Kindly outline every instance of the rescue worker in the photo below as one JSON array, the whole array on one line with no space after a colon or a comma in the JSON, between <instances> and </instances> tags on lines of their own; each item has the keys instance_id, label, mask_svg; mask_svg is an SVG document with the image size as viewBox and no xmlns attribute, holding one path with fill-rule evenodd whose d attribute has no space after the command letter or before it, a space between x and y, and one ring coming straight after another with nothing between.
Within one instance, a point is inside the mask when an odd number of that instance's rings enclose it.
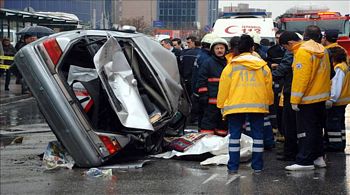
<instances>
[{"instance_id":1,"label":"rescue worker","mask_svg":"<svg viewBox=\"0 0 350 195\"><path fill-rule=\"evenodd\" d=\"M329 49L334 47L338 47L342 48L345 52L347 55L347 53L346 49L339 45L337 42L339 31L340 30L332 29L328 29L330 30L325 30L324 34L321 41L322 45L324 45L327 50L328 50L331 64L331 79L335 74L335 73L333 69L333 64L330 51ZM348 56L347 59L347 64L350 64L350 59Z\"/></svg>"},{"instance_id":2,"label":"rescue worker","mask_svg":"<svg viewBox=\"0 0 350 195\"><path fill-rule=\"evenodd\" d=\"M9 39L5 37L4 39L3 37L2 43L4 54L5 55L3 56L12 57L16 54L16 50L12 45ZM11 73L12 73L10 68L8 68L7 70L6 68L5 91L9 91L9 86L11 78ZM7 65L11 65L13 62L13 60L4 60L4 64Z\"/></svg>"},{"instance_id":3,"label":"rescue worker","mask_svg":"<svg viewBox=\"0 0 350 195\"><path fill-rule=\"evenodd\" d=\"M253 32L249 32L248 35L249 35L253 38L254 42L254 50L258 55L259 53L260 58L263 58L261 59L266 60L267 55L267 51L269 47L268 46L264 46L260 45L261 38L258 33L251 31Z\"/></svg>"},{"instance_id":4,"label":"rescue worker","mask_svg":"<svg viewBox=\"0 0 350 195\"><path fill-rule=\"evenodd\" d=\"M284 141L283 137L284 133L282 130L282 109L279 105L279 101L281 94L282 89L284 80L283 79L279 79L277 80L273 80L274 100L274 104L270 109L270 115L269 115L271 122L273 128L276 135L276 140L279 141ZM284 31L282 30L278 30L275 34L275 38L276 44L268 49L267 52L267 56L266 60L271 70L275 70L281 62L282 59L286 51L279 43L279 39L281 35Z\"/></svg>"},{"instance_id":5,"label":"rescue worker","mask_svg":"<svg viewBox=\"0 0 350 195\"><path fill-rule=\"evenodd\" d=\"M292 46L288 45L285 47L289 50L293 50L294 60L292 65L293 69L293 76L291 94L291 101L292 109L296 111L296 112L298 147L299 151L296 157L296 163L285 167L286 170L295 171L312 170L316 167L327 167L323 157L324 153L323 146L323 135L322 128L323 118L325 111L325 101L329 99L330 87L330 69L328 51L320 44L322 36L320 28L314 25L310 25L305 29L304 36L305 42L299 43Z\"/></svg>"},{"instance_id":6,"label":"rescue worker","mask_svg":"<svg viewBox=\"0 0 350 195\"><path fill-rule=\"evenodd\" d=\"M235 36L231 38L229 43L230 45L230 50L226 56L225 56L227 60L227 64L229 64L235 56L239 55L238 48L239 43L240 39L240 37L239 36Z\"/></svg>"},{"instance_id":7,"label":"rescue worker","mask_svg":"<svg viewBox=\"0 0 350 195\"><path fill-rule=\"evenodd\" d=\"M221 109L224 118L227 119L230 133L229 144L229 151L228 172L231 173L237 173L240 161L240 146L241 128L245 121L247 115L251 126L251 135L253 139L253 148L252 161L251 165L254 172L260 172L263 168L263 162L264 140L263 141L264 116L268 111L268 106L272 104L273 102L272 79L270 70L265 61L258 57L252 55L254 43L253 39L248 35L242 35L239 42L238 50L240 54L231 61L225 68L220 78L217 106Z\"/></svg>"},{"instance_id":8,"label":"rescue worker","mask_svg":"<svg viewBox=\"0 0 350 195\"><path fill-rule=\"evenodd\" d=\"M217 96L220 77L222 71L226 65L227 61L225 57L226 53L228 50L228 44L226 40L222 38L216 38L212 43L210 47L211 57L206 60L202 65L199 70L198 83L198 90L200 105L201 107L205 107L203 117L200 123L200 132L203 133L214 134L221 136L227 136L227 126L222 119L221 113L219 108L217 108Z\"/></svg>"},{"instance_id":9,"label":"rescue worker","mask_svg":"<svg viewBox=\"0 0 350 195\"><path fill-rule=\"evenodd\" d=\"M186 42L187 46L188 49L192 49L196 47L196 43L195 42L197 41L197 37L193 36L190 36L186 38Z\"/></svg>"},{"instance_id":10,"label":"rescue worker","mask_svg":"<svg viewBox=\"0 0 350 195\"><path fill-rule=\"evenodd\" d=\"M325 30L324 34L321 41L322 45L323 45L328 49L334 47L339 47L345 50L346 53L346 50L341 46L337 43L338 36L339 32L339 30L333 29L328 29L330 30Z\"/></svg>"},{"instance_id":11,"label":"rescue worker","mask_svg":"<svg viewBox=\"0 0 350 195\"><path fill-rule=\"evenodd\" d=\"M201 44L202 46L200 50L197 55L197 58L192 68L192 92L193 94L191 98L192 102L192 109L191 113L192 120L191 118L191 123L198 123L198 126L200 126L200 122L202 118L204 111L204 107L199 106L198 84L198 73L200 68L204 62L206 60L211 57L210 47L211 43L217 38L220 38L216 35L211 33L207 33L201 40Z\"/></svg>"},{"instance_id":12,"label":"rescue worker","mask_svg":"<svg viewBox=\"0 0 350 195\"><path fill-rule=\"evenodd\" d=\"M272 125L270 121L271 116L271 113L267 114L266 114L264 118L264 149L267 150L272 150L274 147L275 149L275 142L273 132ZM252 55L253 55L262 59L266 59L266 49L262 49L264 48L259 44L261 39L259 35L258 34L254 32L250 32L249 35L253 38L254 44ZM249 135L250 135L251 131L250 123L248 121L246 124L246 134ZM269 110L273 110L273 105L270 105ZM246 120L249 121L249 120L250 119ZM272 84L271 87L272 89Z\"/></svg>"},{"instance_id":13,"label":"rescue worker","mask_svg":"<svg viewBox=\"0 0 350 195\"><path fill-rule=\"evenodd\" d=\"M326 127L325 125L326 149L327 151L344 152L346 144L345 135L345 110L346 106L350 103L350 80L349 65L346 63L347 59L347 55L344 49L340 47L332 47L328 50L330 50L332 60L335 72L335 76L332 78L331 95L330 99L326 101L326 109L327 107L326 116Z\"/></svg>"},{"instance_id":14,"label":"rescue worker","mask_svg":"<svg viewBox=\"0 0 350 195\"><path fill-rule=\"evenodd\" d=\"M276 81L283 79L284 83L282 92L283 96L283 101L282 126L285 140L284 141L283 153L282 156L277 157L277 160L288 161L295 161L296 156L298 152L297 137L296 119L296 115L295 111L291 107L290 99L291 93L291 89L293 74L292 67L293 59L293 55L292 50L287 50L284 56L276 68L272 72L273 79ZM279 42L280 46L285 46L289 49L293 48L293 46L302 42L301 38L297 34L293 32L285 31L280 37ZM288 47L289 44L292 47Z\"/></svg>"}]
</instances>

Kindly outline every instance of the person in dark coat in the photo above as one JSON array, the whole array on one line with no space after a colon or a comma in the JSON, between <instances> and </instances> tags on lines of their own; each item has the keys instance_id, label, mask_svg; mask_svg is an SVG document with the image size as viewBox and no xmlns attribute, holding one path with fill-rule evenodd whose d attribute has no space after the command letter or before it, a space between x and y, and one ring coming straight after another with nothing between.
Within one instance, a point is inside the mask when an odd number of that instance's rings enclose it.
<instances>
[{"instance_id":1,"label":"person in dark coat","mask_svg":"<svg viewBox=\"0 0 350 195\"><path fill-rule=\"evenodd\" d=\"M162 46L170 51L178 58L179 58L181 54L181 50L174 47L173 47L171 39L167 38L165 39L164 39L160 42Z\"/></svg>"},{"instance_id":2,"label":"person in dark coat","mask_svg":"<svg viewBox=\"0 0 350 195\"><path fill-rule=\"evenodd\" d=\"M182 79L183 80L188 94L191 96L193 92L192 87L192 71L194 66L196 66L197 60L198 55L200 51L200 48L195 48L197 47L193 48L190 48L182 50L180 57L180 61L179 68L180 75Z\"/></svg>"},{"instance_id":3,"label":"person in dark coat","mask_svg":"<svg viewBox=\"0 0 350 195\"><path fill-rule=\"evenodd\" d=\"M180 38L174 38L173 40L172 38L172 43L173 47L178 49L181 50L183 49L182 42Z\"/></svg>"},{"instance_id":4,"label":"person in dark coat","mask_svg":"<svg viewBox=\"0 0 350 195\"><path fill-rule=\"evenodd\" d=\"M228 44L226 40L222 38L216 38L212 43L210 47L211 57L206 60L202 65L199 70L198 83L198 91L200 102L200 106L205 108L203 117L201 120L199 129L201 133L215 134L221 136L227 136L227 126L226 121L222 120L221 110L217 106L217 96L219 83L221 74L223 70L227 63L227 59L225 57L226 53L228 50Z\"/></svg>"},{"instance_id":5,"label":"person in dark coat","mask_svg":"<svg viewBox=\"0 0 350 195\"><path fill-rule=\"evenodd\" d=\"M279 105L280 94L283 87L283 83L284 81L282 77L281 79L275 80L273 81L274 99L274 105L270 107L270 115L272 127L275 129L278 129L279 133L282 135L284 134L282 126L282 109ZM281 62L282 58L283 58L286 51L279 43L279 38L284 31L280 30L275 33L275 36L276 44L268 49L267 52L267 56L266 60L271 70L275 70ZM282 138L278 137L277 138L278 141Z\"/></svg>"},{"instance_id":6,"label":"person in dark coat","mask_svg":"<svg viewBox=\"0 0 350 195\"><path fill-rule=\"evenodd\" d=\"M285 137L283 152L282 156L276 158L279 160L286 161L294 161L298 150L297 140L296 119L296 115L295 111L291 107L290 101L291 91L291 86L293 74L292 68L293 58L293 53L286 50L286 53L277 67L277 68L272 71L273 80L279 82L277 81L284 80L283 91L283 100L282 123L282 130L284 134L284 139Z\"/></svg>"},{"instance_id":7,"label":"person in dark coat","mask_svg":"<svg viewBox=\"0 0 350 195\"><path fill-rule=\"evenodd\" d=\"M28 44L37 40L39 38L35 35L31 34L26 34L24 35L23 36L24 44L20 44L18 49L16 50L18 51L23 47ZM21 85L22 89L21 88L22 94L29 93L30 93L26 83L22 78L22 75L18 72L20 74L18 74L21 81ZM17 84L17 81L16 82Z\"/></svg>"},{"instance_id":8,"label":"person in dark coat","mask_svg":"<svg viewBox=\"0 0 350 195\"><path fill-rule=\"evenodd\" d=\"M4 56L14 56L16 54L16 50L12 45L9 39L8 38L4 38L2 41L3 48L4 54ZM9 68L10 69L6 69L5 90L6 91L10 90L9 89L9 87L11 76L11 69ZM7 65L12 65L13 61L14 60L4 60L4 64Z\"/></svg>"},{"instance_id":9,"label":"person in dark coat","mask_svg":"<svg viewBox=\"0 0 350 195\"><path fill-rule=\"evenodd\" d=\"M207 33L201 40L201 46L202 46L197 55L196 61L194 63L192 67L192 96L191 98L192 102L191 119L190 123L194 124L198 122L198 126L200 126L200 122L203 116L204 110L204 108L199 105L198 83L198 75L200 67L201 67L205 60L206 60L211 57L210 47L211 43L217 38L220 38L216 35L211 33Z\"/></svg>"}]
</instances>

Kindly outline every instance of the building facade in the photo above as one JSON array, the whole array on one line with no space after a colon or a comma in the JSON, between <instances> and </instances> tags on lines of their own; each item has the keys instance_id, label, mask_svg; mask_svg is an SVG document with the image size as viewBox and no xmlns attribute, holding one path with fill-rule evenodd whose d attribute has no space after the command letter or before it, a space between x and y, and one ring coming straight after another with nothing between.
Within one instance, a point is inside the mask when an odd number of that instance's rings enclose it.
<instances>
[{"instance_id":1,"label":"building facade","mask_svg":"<svg viewBox=\"0 0 350 195\"><path fill-rule=\"evenodd\" d=\"M62 12L75 14L80 19L81 23L93 29L108 28L110 22L111 5L112 0L97 0L99 1L91 0L61 0L57 1L49 0L2 0L2 4L3 8L15 10L34 12Z\"/></svg>"},{"instance_id":2,"label":"building facade","mask_svg":"<svg viewBox=\"0 0 350 195\"><path fill-rule=\"evenodd\" d=\"M272 13L271 12L267 12L266 11L266 9L254 8L249 7L249 4L244 3L240 3L236 6L232 6L234 5L228 6L223 7L222 12L251 12L266 12L268 17L271 17Z\"/></svg>"},{"instance_id":3,"label":"building facade","mask_svg":"<svg viewBox=\"0 0 350 195\"><path fill-rule=\"evenodd\" d=\"M218 0L114 0L112 3L112 13L111 15L112 23L118 23L127 18L143 17L144 22L148 25L157 28L165 29L190 30L196 30L205 28L207 26L211 27L217 18L218 14Z\"/></svg>"}]
</instances>

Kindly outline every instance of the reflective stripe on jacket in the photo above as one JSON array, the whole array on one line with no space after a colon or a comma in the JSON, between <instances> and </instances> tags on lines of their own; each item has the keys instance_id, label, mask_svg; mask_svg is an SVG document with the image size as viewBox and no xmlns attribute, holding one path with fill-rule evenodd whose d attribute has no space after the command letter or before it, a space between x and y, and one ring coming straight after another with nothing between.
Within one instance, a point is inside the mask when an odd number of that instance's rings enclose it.
<instances>
[{"instance_id":1,"label":"reflective stripe on jacket","mask_svg":"<svg viewBox=\"0 0 350 195\"><path fill-rule=\"evenodd\" d=\"M293 70L293 75L291 95L291 104L308 104L320 102L330 99L329 98L331 84L330 81L330 65L328 53L326 49L320 44L312 40L310 40L299 44L298 44L293 47L294 59L292 66Z\"/></svg>"},{"instance_id":2,"label":"reflective stripe on jacket","mask_svg":"<svg viewBox=\"0 0 350 195\"><path fill-rule=\"evenodd\" d=\"M220 79L220 76L222 71L226 65L226 58L222 58L222 59L219 58L214 55L212 55L206 60L204 62L199 69L197 88L198 88L198 94L200 97L215 98L217 97L218 88Z\"/></svg>"},{"instance_id":3,"label":"reflective stripe on jacket","mask_svg":"<svg viewBox=\"0 0 350 195\"><path fill-rule=\"evenodd\" d=\"M220 78L219 89L217 100L217 106L222 109L223 116L234 113L268 113L268 106L272 104L273 102L272 79L271 72L265 61L258 57L254 56L250 53L246 52L234 58L229 65L226 66Z\"/></svg>"},{"instance_id":4,"label":"reflective stripe on jacket","mask_svg":"<svg viewBox=\"0 0 350 195\"><path fill-rule=\"evenodd\" d=\"M345 76L344 80L343 81L341 92L339 97L335 103L334 102L334 106L337 106L346 105L350 103L350 68L344 61L343 63L337 64L334 68L334 69L338 68L342 70L344 72Z\"/></svg>"}]
</instances>

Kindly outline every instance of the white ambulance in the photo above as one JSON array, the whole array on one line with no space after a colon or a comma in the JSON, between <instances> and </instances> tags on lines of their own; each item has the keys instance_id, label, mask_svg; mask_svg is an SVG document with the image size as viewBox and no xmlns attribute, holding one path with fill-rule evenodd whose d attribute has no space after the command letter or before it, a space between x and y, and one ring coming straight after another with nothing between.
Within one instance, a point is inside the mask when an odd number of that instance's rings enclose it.
<instances>
[{"instance_id":1,"label":"white ambulance","mask_svg":"<svg viewBox=\"0 0 350 195\"><path fill-rule=\"evenodd\" d=\"M230 40L234 36L240 36L243 34L247 34L251 32L255 32L260 35L261 38L267 38L270 42L274 42L275 38L275 31L273 19L268 17L265 12L234 12L230 13L225 13L221 18L217 19L213 27L213 32L211 33L218 35L218 36L227 39L225 40Z\"/></svg>"}]
</instances>

